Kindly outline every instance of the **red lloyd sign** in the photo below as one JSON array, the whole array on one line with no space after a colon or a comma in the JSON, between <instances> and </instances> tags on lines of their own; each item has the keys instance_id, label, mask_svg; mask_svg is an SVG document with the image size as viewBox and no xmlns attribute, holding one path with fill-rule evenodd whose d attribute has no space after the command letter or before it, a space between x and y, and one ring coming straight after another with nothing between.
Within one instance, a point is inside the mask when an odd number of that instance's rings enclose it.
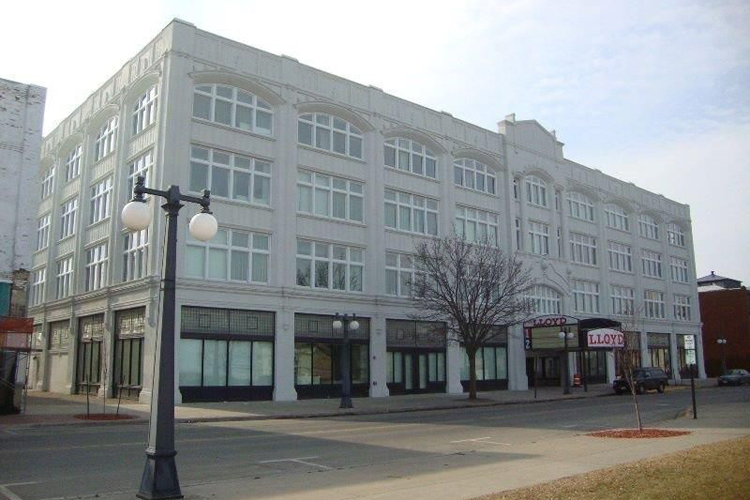
<instances>
[{"instance_id":1,"label":"red lloyd sign","mask_svg":"<svg viewBox=\"0 0 750 500\"><path fill-rule=\"evenodd\" d=\"M578 319L573 317L562 315L549 315L547 316L542 316L530 319L523 323L524 328L534 328L560 326L559 327L565 326L578 325Z\"/></svg>"},{"instance_id":2,"label":"red lloyd sign","mask_svg":"<svg viewBox=\"0 0 750 500\"><path fill-rule=\"evenodd\" d=\"M605 328L601 328L587 332L587 341L588 347L615 348L621 348L625 346L625 333L616 330Z\"/></svg>"}]
</instances>

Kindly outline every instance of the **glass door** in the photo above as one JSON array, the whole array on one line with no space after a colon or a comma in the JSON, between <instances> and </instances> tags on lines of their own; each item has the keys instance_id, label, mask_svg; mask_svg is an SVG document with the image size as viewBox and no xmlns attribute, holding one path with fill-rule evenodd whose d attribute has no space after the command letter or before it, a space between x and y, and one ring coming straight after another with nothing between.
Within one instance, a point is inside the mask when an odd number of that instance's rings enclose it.
<instances>
[{"instance_id":1,"label":"glass door","mask_svg":"<svg viewBox=\"0 0 750 500\"><path fill-rule=\"evenodd\" d=\"M421 390L427 390L427 371L428 367L426 354L419 354L418 381L420 391Z\"/></svg>"},{"instance_id":2,"label":"glass door","mask_svg":"<svg viewBox=\"0 0 750 500\"><path fill-rule=\"evenodd\" d=\"M409 391L413 390L414 384L413 366L412 359L412 354L408 353L405 353L404 358L404 374L405 390Z\"/></svg>"}]
</instances>

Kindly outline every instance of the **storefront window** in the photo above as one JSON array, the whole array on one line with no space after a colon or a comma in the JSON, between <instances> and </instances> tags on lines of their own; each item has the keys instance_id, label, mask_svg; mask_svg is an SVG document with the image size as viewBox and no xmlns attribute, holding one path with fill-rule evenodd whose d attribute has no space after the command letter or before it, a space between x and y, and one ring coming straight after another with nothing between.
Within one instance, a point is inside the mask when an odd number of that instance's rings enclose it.
<instances>
[{"instance_id":1,"label":"storefront window","mask_svg":"<svg viewBox=\"0 0 750 500\"><path fill-rule=\"evenodd\" d=\"M488 346L478 349L475 359L476 361L475 371L477 380L507 380L507 348L504 346ZM467 381L470 379L469 364L469 359L465 348L461 345L461 355L462 359L461 372L461 381Z\"/></svg>"},{"instance_id":2,"label":"storefront window","mask_svg":"<svg viewBox=\"0 0 750 500\"><path fill-rule=\"evenodd\" d=\"M312 343L296 342L295 347L295 385L322 385L341 384L341 356L344 348L341 344L325 343ZM351 382L355 384L367 384L369 380L369 347L364 344L350 343L350 366Z\"/></svg>"}]
</instances>

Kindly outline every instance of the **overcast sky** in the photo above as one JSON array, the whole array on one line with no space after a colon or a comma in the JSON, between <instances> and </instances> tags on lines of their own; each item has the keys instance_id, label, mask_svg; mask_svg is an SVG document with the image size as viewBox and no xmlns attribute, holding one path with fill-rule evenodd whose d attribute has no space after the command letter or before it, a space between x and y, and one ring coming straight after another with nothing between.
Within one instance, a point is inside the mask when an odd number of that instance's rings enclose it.
<instances>
[{"instance_id":1,"label":"overcast sky","mask_svg":"<svg viewBox=\"0 0 750 500\"><path fill-rule=\"evenodd\" d=\"M746 1L566 1L457 1L297 2L129 0L120 2L88 1L12 2L4 6L0 43L0 77L44 86L48 89L44 128L46 134L176 16L204 29L273 53L291 55L301 62L360 83L378 86L387 92L491 129L506 115L514 111L519 119L536 119L564 141L566 157L691 206L699 277L712 271L750 283L750 3Z\"/></svg>"}]
</instances>

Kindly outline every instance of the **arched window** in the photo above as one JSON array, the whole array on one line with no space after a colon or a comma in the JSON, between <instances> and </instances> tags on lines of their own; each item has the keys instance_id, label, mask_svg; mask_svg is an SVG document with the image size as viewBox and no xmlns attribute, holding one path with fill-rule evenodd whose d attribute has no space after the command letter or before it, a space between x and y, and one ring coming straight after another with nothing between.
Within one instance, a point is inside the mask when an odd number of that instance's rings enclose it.
<instances>
[{"instance_id":1,"label":"arched window","mask_svg":"<svg viewBox=\"0 0 750 500\"><path fill-rule=\"evenodd\" d=\"M195 86L194 92L193 117L207 120L232 127L268 136L272 135L273 112L270 104L251 93L241 89L229 86L217 84L203 84Z\"/></svg>"},{"instance_id":2,"label":"arched window","mask_svg":"<svg viewBox=\"0 0 750 500\"><path fill-rule=\"evenodd\" d=\"M132 135L135 135L144 130L156 121L156 117L158 97L158 90L156 85L147 90L135 103L134 106L132 126Z\"/></svg>"},{"instance_id":3,"label":"arched window","mask_svg":"<svg viewBox=\"0 0 750 500\"><path fill-rule=\"evenodd\" d=\"M384 148L384 161L385 165L397 169L432 178L436 178L436 157L434 153L424 146L412 140L399 138L394 138L385 141Z\"/></svg>"},{"instance_id":4,"label":"arched window","mask_svg":"<svg viewBox=\"0 0 750 500\"><path fill-rule=\"evenodd\" d=\"M471 189L492 194L496 194L496 175L493 169L482 163L476 160L468 158L454 159L454 183L459 186L465 187Z\"/></svg>"},{"instance_id":5,"label":"arched window","mask_svg":"<svg viewBox=\"0 0 750 500\"><path fill-rule=\"evenodd\" d=\"M685 234L680 226L673 223L667 224L667 230L668 242L672 245L681 247L685 247Z\"/></svg>"},{"instance_id":6,"label":"arched window","mask_svg":"<svg viewBox=\"0 0 750 500\"><path fill-rule=\"evenodd\" d=\"M606 223L608 227L624 231L630 231L629 215L625 209L618 205L614 204L606 205L605 211L606 217Z\"/></svg>"},{"instance_id":7,"label":"arched window","mask_svg":"<svg viewBox=\"0 0 750 500\"><path fill-rule=\"evenodd\" d=\"M578 192L569 192L567 196L569 211L571 217L587 221L594 222L595 218L594 211L594 203L589 197L582 193Z\"/></svg>"},{"instance_id":8,"label":"arched window","mask_svg":"<svg viewBox=\"0 0 750 500\"><path fill-rule=\"evenodd\" d=\"M542 315L549 314L561 314L561 295L551 288L543 285L536 285L531 288L529 295L527 297L532 303L532 307L535 313Z\"/></svg>"},{"instance_id":9,"label":"arched window","mask_svg":"<svg viewBox=\"0 0 750 500\"><path fill-rule=\"evenodd\" d=\"M116 135L118 127L118 117L115 116L106 121L106 122L102 127L95 141L95 147L94 158L96 162L100 160L115 150L116 142Z\"/></svg>"},{"instance_id":10,"label":"arched window","mask_svg":"<svg viewBox=\"0 0 750 500\"><path fill-rule=\"evenodd\" d=\"M325 113L308 113L300 115L298 123L298 137L299 143L320 149L361 159L362 155L363 134L361 130L343 119Z\"/></svg>"},{"instance_id":11,"label":"arched window","mask_svg":"<svg viewBox=\"0 0 750 500\"><path fill-rule=\"evenodd\" d=\"M530 175L525 178L525 182L527 203L537 206L544 207L548 207L547 194L547 189L546 182L542 179L536 176Z\"/></svg>"},{"instance_id":12,"label":"arched window","mask_svg":"<svg viewBox=\"0 0 750 500\"><path fill-rule=\"evenodd\" d=\"M646 214L640 214L639 219L639 227L640 235L646 238L655 240L659 240L659 230L658 223L655 218L650 215Z\"/></svg>"}]
</instances>

